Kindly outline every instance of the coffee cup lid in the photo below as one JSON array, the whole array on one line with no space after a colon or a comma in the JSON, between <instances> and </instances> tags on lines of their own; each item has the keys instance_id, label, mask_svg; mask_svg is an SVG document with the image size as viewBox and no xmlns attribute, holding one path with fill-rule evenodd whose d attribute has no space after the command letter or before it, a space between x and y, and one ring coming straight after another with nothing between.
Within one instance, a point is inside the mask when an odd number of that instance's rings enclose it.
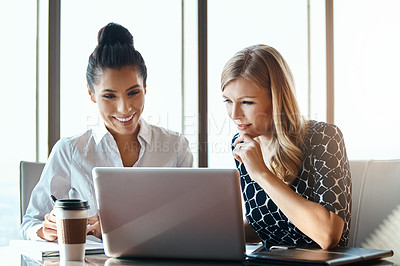
<instances>
[{"instance_id":1,"label":"coffee cup lid","mask_svg":"<svg viewBox=\"0 0 400 266\"><path fill-rule=\"evenodd\" d=\"M57 199L55 203L55 208L61 208L65 210L80 210L89 209L88 201L84 200L76 199Z\"/></svg>"}]
</instances>

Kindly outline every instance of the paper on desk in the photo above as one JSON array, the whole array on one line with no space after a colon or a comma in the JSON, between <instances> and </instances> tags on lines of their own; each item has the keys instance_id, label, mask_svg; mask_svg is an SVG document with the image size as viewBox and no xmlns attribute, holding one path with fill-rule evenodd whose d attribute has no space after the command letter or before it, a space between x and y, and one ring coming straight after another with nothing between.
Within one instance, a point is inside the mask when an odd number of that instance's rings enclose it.
<instances>
[{"instance_id":1,"label":"paper on desk","mask_svg":"<svg viewBox=\"0 0 400 266\"><path fill-rule=\"evenodd\" d=\"M57 242L53 242L30 240L10 240L9 245L13 247L18 249L21 253L35 259L42 260L43 257L48 257L59 256L59 247ZM96 242L91 240L87 240L85 248L85 255L94 254L104 254L104 248L102 243Z\"/></svg>"}]
</instances>

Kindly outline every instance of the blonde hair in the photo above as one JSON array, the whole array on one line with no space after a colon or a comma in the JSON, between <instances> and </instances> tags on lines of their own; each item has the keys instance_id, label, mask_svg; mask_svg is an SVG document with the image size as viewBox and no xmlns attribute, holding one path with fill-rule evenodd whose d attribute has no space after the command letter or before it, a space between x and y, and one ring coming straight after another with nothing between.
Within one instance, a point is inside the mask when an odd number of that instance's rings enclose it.
<instances>
[{"instance_id":1,"label":"blonde hair","mask_svg":"<svg viewBox=\"0 0 400 266\"><path fill-rule=\"evenodd\" d=\"M303 153L303 140L307 130L306 121L301 114L294 93L294 84L291 70L279 52L270 46L264 45L255 45L244 49L235 54L225 65L221 77L221 87L222 92L230 82L240 77L243 77L257 86L266 90L271 94L272 102L272 130L273 134L271 144L274 153L272 157L269 165L273 173L286 183L289 184L296 178L302 163Z\"/></svg>"}]
</instances>

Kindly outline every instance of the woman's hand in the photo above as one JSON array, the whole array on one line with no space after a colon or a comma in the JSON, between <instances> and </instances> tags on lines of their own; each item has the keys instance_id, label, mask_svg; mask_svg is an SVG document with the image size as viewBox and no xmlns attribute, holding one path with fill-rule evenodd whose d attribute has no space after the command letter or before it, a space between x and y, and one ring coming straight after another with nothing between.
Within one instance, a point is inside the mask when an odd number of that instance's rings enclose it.
<instances>
[{"instance_id":1,"label":"woman's hand","mask_svg":"<svg viewBox=\"0 0 400 266\"><path fill-rule=\"evenodd\" d=\"M88 218L88 222L87 233L88 235L92 235L100 239L102 239L102 234L100 225L99 216L96 214Z\"/></svg>"},{"instance_id":2,"label":"woman's hand","mask_svg":"<svg viewBox=\"0 0 400 266\"><path fill-rule=\"evenodd\" d=\"M260 144L257 142L246 133L237 138L233 144L236 147L233 151L233 155L235 159L244 164L246 168L252 179L256 181L257 177L261 174L266 172L270 172L266 165L264 161L263 156L261 149Z\"/></svg>"},{"instance_id":3,"label":"woman's hand","mask_svg":"<svg viewBox=\"0 0 400 266\"><path fill-rule=\"evenodd\" d=\"M45 219L42 224L42 227L37 231L37 235L41 238L48 241L53 241L57 239L57 234L56 217L53 212L50 213L45 215Z\"/></svg>"}]
</instances>

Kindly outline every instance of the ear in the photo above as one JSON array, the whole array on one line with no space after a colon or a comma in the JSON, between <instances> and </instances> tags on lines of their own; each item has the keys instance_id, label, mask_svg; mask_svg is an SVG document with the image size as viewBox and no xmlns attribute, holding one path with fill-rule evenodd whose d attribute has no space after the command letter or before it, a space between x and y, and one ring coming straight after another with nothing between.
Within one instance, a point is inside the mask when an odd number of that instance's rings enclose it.
<instances>
[{"instance_id":1,"label":"ear","mask_svg":"<svg viewBox=\"0 0 400 266\"><path fill-rule=\"evenodd\" d=\"M147 90L146 89L146 83L143 84L144 88L144 94L146 95Z\"/></svg>"},{"instance_id":2,"label":"ear","mask_svg":"<svg viewBox=\"0 0 400 266\"><path fill-rule=\"evenodd\" d=\"M89 85L87 84L88 93L91 99L95 104L96 102L95 93L91 91Z\"/></svg>"}]
</instances>

